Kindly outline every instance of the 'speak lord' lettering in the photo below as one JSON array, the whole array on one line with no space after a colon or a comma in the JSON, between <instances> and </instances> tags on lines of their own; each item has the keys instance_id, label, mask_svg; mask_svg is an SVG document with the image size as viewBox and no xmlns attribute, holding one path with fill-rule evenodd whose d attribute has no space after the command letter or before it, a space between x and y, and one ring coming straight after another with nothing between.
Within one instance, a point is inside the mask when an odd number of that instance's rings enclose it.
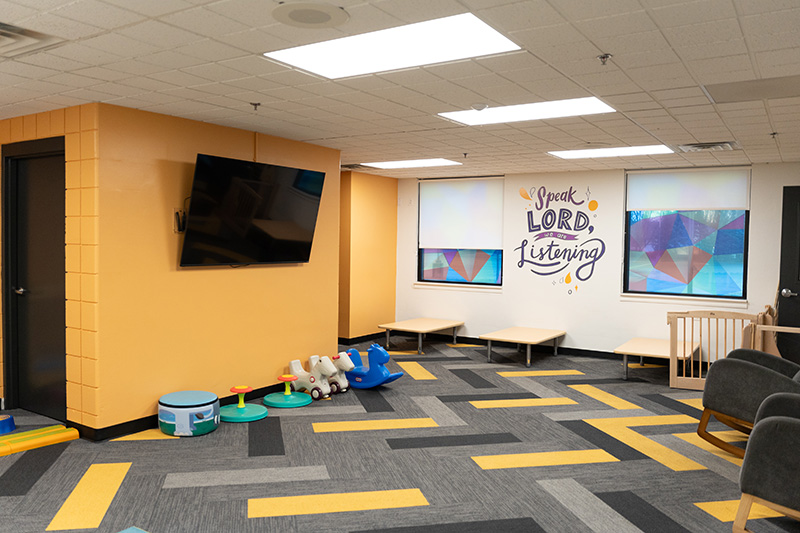
<instances>
[{"instance_id":1,"label":"'speak lord' lettering","mask_svg":"<svg viewBox=\"0 0 800 533\"><path fill-rule=\"evenodd\" d=\"M575 205L582 205L585 200L576 201L574 197L577 191L570 186L569 190L555 193L549 193L543 185L537 189L537 199L535 205L535 209L540 210L543 208L548 209L551 202L569 202Z\"/></svg>"},{"instance_id":2,"label":"'speak lord' lettering","mask_svg":"<svg viewBox=\"0 0 800 533\"><path fill-rule=\"evenodd\" d=\"M577 191L574 187L558 192L548 192L544 186L539 186L536 191L533 208L526 211L528 236L520 241L520 246L514 249L519 253L518 268L528 268L532 273L542 276L550 276L570 269L574 274L574 278L580 281L587 281L594 273L597 262L604 256L606 249L605 243L599 238L587 238L593 233L595 228L591 222L590 214L577 208L587 202L589 198L588 191L586 200L577 200L575 196ZM588 211L595 211L598 205L596 201L592 201L587 204Z\"/></svg>"}]
</instances>

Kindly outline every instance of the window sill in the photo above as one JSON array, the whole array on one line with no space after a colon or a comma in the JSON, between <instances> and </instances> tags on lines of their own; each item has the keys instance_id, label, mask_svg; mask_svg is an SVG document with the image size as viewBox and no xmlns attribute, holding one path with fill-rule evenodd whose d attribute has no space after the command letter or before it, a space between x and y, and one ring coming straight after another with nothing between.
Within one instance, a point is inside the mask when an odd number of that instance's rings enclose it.
<instances>
[{"instance_id":1,"label":"window sill","mask_svg":"<svg viewBox=\"0 0 800 533\"><path fill-rule=\"evenodd\" d=\"M716 308L741 309L746 309L750 306L748 300L733 300L724 298L704 297L696 297L672 295L644 294L640 294L620 293L620 302L673 303L679 303L683 306L694 307L708 307L712 305Z\"/></svg>"},{"instance_id":2,"label":"window sill","mask_svg":"<svg viewBox=\"0 0 800 533\"><path fill-rule=\"evenodd\" d=\"M415 289L440 290L445 290L461 292L472 292L487 293L502 294L503 287L501 286L472 285L447 283L427 282L414 282L411 286Z\"/></svg>"}]
</instances>

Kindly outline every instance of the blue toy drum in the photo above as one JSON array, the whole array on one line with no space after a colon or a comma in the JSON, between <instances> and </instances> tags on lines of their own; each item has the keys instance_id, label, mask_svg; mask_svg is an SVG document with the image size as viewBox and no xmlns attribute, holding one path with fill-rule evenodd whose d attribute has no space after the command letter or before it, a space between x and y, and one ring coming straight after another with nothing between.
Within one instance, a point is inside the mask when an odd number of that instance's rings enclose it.
<instances>
[{"instance_id":1,"label":"blue toy drum","mask_svg":"<svg viewBox=\"0 0 800 533\"><path fill-rule=\"evenodd\" d=\"M180 436L198 436L212 432L219 426L220 418L220 407L218 397L213 393L202 391L180 391L163 395L159 400L158 422L160 430L167 435Z\"/></svg>"},{"instance_id":2,"label":"blue toy drum","mask_svg":"<svg viewBox=\"0 0 800 533\"><path fill-rule=\"evenodd\" d=\"M14 421L13 416L9 415L0 415L0 435L14 431L16 428Z\"/></svg>"}]
</instances>

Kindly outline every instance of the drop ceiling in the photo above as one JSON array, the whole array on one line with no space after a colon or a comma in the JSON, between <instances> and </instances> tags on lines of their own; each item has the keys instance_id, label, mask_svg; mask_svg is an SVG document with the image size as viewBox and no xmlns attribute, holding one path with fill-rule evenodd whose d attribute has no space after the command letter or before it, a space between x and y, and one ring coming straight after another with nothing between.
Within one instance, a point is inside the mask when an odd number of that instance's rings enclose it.
<instances>
[{"instance_id":1,"label":"drop ceiling","mask_svg":"<svg viewBox=\"0 0 800 533\"><path fill-rule=\"evenodd\" d=\"M332 1L350 16L336 27L300 28L278 22L271 13L279 2L261 0L0 0L0 27L13 26L50 37L44 50L0 57L0 119L93 102L101 102L270 134L341 150L342 165L378 161L443 157L461 162L462 166L403 170L361 169L368 173L399 177L468 176L563 171L730 165L800 161L800 92L791 81L800 74L800 3L795 0L434 0ZM328 80L266 60L262 53L471 11L521 47L520 51L394 72ZM437 113L468 109L477 104L495 106L594 96L615 108L617 113L486 126L463 126L440 118ZM673 154L590 160L564 160L548 155L547 151L659 144L672 145L727 142L741 149L682 151ZM715 89L726 95L719 103L712 99ZM597 57L612 54L604 64Z\"/></svg>"}]
</instances>

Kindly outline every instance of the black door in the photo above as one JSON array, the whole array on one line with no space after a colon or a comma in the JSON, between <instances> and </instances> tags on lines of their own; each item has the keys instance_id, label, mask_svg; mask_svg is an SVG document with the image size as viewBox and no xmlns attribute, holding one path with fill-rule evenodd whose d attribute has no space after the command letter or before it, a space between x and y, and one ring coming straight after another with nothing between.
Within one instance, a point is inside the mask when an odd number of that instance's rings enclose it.
<instances>
[{"instance_id":1,"label":"black door","mask_svg":"<svg viewBox=\"0 0 800 533\"><path fill-rule=\"evenodd\" d=\"M5 145L2 152L3 158L4 285L5 377L9 407L18 407L61 421L66 421L65 272L64 263L65 237L65 172L64 141L63 137Z\"/></svg>"},{"instance_id":2,"label":"black door","mask_svg":"<svg viewBox=\"0 0 800 533\"><path fill-rule=\"evenodd\" d=\"M783 196L780 273L778 305L778 325L800 327L800 269L800 187L784 187ZM800 363L800 334L788 333L779 333L777 340L778 348L783 357Z\"/></svg>"}]
</instances>

